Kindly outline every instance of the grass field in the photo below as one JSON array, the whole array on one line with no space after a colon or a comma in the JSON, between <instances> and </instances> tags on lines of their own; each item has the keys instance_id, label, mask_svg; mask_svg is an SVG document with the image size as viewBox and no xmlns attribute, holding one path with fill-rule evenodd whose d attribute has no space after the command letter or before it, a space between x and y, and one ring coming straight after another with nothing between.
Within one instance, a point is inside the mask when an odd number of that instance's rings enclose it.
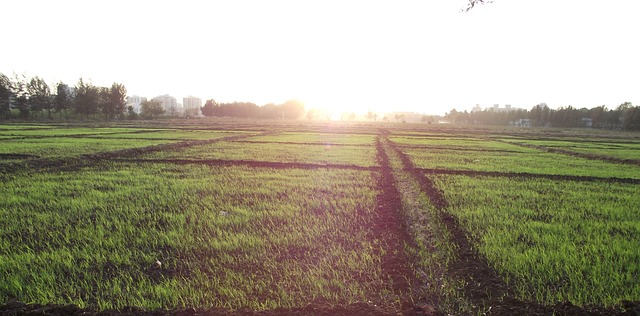
<instances>
[{"instance_id":1,"label":"grass field","mask_svg":"<svg viewBox=\"0 0 640 316\"><path fill-rule=\"evenodd\" d=\"M640 311L640 214L640 167L625 160L603 159L599 156L636 159L637 139L628 133L609 132L600 138L594 131L468 129L408 124L309 124L278 122L229 122L188 120L159 125L123 123L96 127L86 125L2 124L0 132L0 224L0 312L15 302L34 304L70 304L99 311L133 306L160 313L189 308L216 308L230 312L247 309L275 313L383 314L388 315L436 312L452 314L603 314Z\"/></svg>"}]
</instances>

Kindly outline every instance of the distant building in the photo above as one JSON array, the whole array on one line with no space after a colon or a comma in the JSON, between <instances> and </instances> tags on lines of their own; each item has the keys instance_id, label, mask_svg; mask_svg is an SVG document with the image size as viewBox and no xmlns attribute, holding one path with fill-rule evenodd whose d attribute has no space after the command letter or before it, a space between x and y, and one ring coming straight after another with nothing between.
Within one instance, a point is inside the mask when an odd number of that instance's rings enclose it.
<instances>
[{"instance_id":1,"label":"distant building","mask_svg":"<svg viewBox=\"0 0 640 316\"><path fill-rule=\"evenodd\" d=\"M185 98L183 98L183 106L185 114L185 115L192 116L198 116L200 112L200 109L202 105L202 103L201 99L194 96L189 96Z\"/></svg>"},{"instance_id":2,"label":"distant building","mask_svg":"<svg viewBox=\"0 0 640 316\"><path fill-rule=\"evenodd\" d=\"M135 113L140 113L141 111L141 104L146 98L141 97L136 95L131 95L133 96L127 96L127 105L126 103L127 109L130 105L132 107Z\"/></svg>"},{"instance_id":3,"label":"distant building","mask_svg":"<svg viewBox=\"0 0 640 316\"><path fill-rule=\"evenodd\" d=\"M481 112L482 110L482 109L479 104L476 104L475 108L474 106L473 109L471 110L472 114L474 112Z\"/></svg>"},{"instance_id":4,"label":"distant building","mask_svg":"<svg viewBox=\"0 0 640 316\"><path fill-rule=\"evenodd\" d=\"M531 120L529 119L520 119L510 123L512 126L521 127L531 127Z\"/></svg>"},{"instance_id":5,"label":"distant building","mask_svg":"<svg viewBox=\"0 0 640 316\"><path fill-rule=\"evenodd\" d=\"M152 99L155 100L160 101L164 110L165 110L165 113L174 113L179 111L180 109L177 102L176 98L171 96L167 94L159 96L158 96Z\"/></svg>"},{"instance_id":6,"label":"distant building","mask_svg":"<svg viewBox=\"0 0 640 316\"><path fill-rule=\"evenodd\" d=\"M593 127L593 122L592 118L581 118L582 126L587 127Z\"/></svg>"}]
</instances>

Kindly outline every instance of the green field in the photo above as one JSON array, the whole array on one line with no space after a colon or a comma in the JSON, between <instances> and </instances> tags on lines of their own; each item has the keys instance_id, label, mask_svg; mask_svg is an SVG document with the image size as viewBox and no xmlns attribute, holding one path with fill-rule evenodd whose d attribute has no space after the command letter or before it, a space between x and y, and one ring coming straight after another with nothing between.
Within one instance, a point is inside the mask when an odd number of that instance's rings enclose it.
<instances>
[{"instance_id":1,"label":"green field","mask_svg":"<svg viewBox=\"0 0 640 316\"><path fill-rule=\"evenodd\" d=\"M217 142L212 144L195 146L183 150L156 152L144 156L144 158L157 159L198 159L241 160L296 163L333 164L341 164L363 166L367 167L376 165L375 156L375 149L372 145L367 147L355 146L335 146L319 144L300 144L233 142Z\"/></svg>"},{"instance_id":2,"label":"green field","mask_svg":"<svg viewBox=\"0 0 640 316\"><path fill-rule=\"evenodd\" d=\"M603 315L640 310L640 194L640 167L633 163L639 149L636 135L608 131L605 138L594 131L466 129L455 127L382 123L305 125L300 122L225 122L221 120L185 120L159 124L130 122L95 127L87 124L1 124L0 134L0 313L4 304L70 304L96 311L121 310L130 306L161 313L194 307L199 312L213 307L226 311L263 311L279 315L325 313L398 315L430 310L445 314L507 314L517 311L538 311L542 314L574 313ZM575 157L571 153L588 153L594 155ZM628 160L601 159L600 155Z\"/></svg>"},{"instance_id":3,"label":"green field","mask_svg":"<svg viewBox=\"0 0 640 316\"><path fill-rule=\"evenodd\" d=\"M610 157L624 159L631 159L640 160L640 142L631 141L625 142L613 142L605 140L602 140L586 142L577 140L508 140L511 142L532 145L549 148L556 148L578 153L591 154L606 157Z\"/></svg>"},{"instance_id":4,"label":"green field","mask_svg":"<svg viewBox=\"0 0 640 316\"><path fill-rule=\"evenodd\" d=\"M620 300L636 300L640 295L640 288L637 282L640 271L640 253L637 248L640 237L640 199L638 185L586 182L496 178L457 176L439 176L435 179L439 188L443 190L450 205L447 211L457 216L479 246L480 250L501 274L509 277L505 280L514 285L520 298L527 300L535 300L551 304L560 301L570 301L578 305L591 304L613 305Z\"/></svg>"}]
</instances>

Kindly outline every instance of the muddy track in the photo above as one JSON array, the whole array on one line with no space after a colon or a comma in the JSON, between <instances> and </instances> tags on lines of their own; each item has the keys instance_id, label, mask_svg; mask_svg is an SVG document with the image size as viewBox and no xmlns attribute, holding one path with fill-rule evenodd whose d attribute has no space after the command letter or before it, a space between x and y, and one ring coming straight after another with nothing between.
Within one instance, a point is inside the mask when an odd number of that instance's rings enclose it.
<instances>
[{"instance_id":1,"label":"muddy track","mask_svg":"<svg viewBox=\"0 0 640 316\"><path fill-rule=\"evenodd\" d=\"M0 160L5 159L29 159L38 158L39 156L27 154L12 154L8 153L6 154L0 154Z\"/></svg>"},{"instance_id":2,"label":"muddy track","mask_svg":"<svg viewBox=\"0 0 640 316\"><path fill-rule=\"evenodd\" d=\"M199 164L217 166L244 166L279 169L289 169L293 168L300 169L335 169L356 170L371 171L380 170L380 167L376 166L362 166L338 164L320 164L308 163L286 162L259 161L247 160L226 160L212 159L208 160L182 159L131 159L124 158L114 160L116 161L142 163L159 163L182 164Z\"/></svg>"},{"instance_id":3,"label":"muddy track","mask_svg":"<svg viewBox=\"0 0 640 316\"><path fill-rule=\"evenodd\" d=\"M411 172L438 211L439 216L451 234L451 240L457 247L457 256L448 268L448 272L456 278L466 281L466 285L461 289L465 295L474 305L479 307L484 306L483 310L490 315L640 315L640 302L624 302L614 308L606 308L598 306L587 306L583 308L567 303L559 303L552 306L543 305L538 303L515 299L513 292L493 269L489 265L487 260L475 250L467 232L460 226L459 221L456 217L446 212L448 204L443 194L426 175L427 170L416 168L410 158L399 149L395 143L389 141L391 148L397 152L401 159L405 170Z\"/></svg>"},{"instance_id":4,"label":"muddy track","mask_svg":"<svg viewBox=\"0 0 640 316\"><path fill-rule=\"evenodd\" d=\"M510 294L510 290L503 281L492 268L490 268L486 259L475 251L466 231L459 224L458 218L446 212L447 202L441 191L435 187L434 183L421 172L415 168L409 157L396 147L394 143L390 142L392 150L396 151L402 161L404 168L412 173L420 185L422 190L429 196L432 204L436 207L439 216L451 234L451 239L455 244L457 249L456 258L452 264L448 267L448 273L452 274L458 278L467 281L463 289L466 296L477 306L487 305L488 301L492 299L498 299Z\"/></svg>"},{"instance_id":5,"label":"muddy track","mask_svg":"<svg viewBox=\"0 0 640 316\"><path fill-rule=\"evenodd\" d=\"M408 302L407 297L418 282L410 265L411 260L404 250L405 244L412 244L413 242L408 230L402 208L402 198L394 180L392 167L379 137L376 139L377 159L380 165L380 175L377 185L379 193L377 197L376 217L373 224L373 238L380 239L386 251L381 260L383 274L388 275L392 283L393 291L403 300L402 305L405 313L417 313L424 312L423 308L416 308ZM423 307L430 310L430 307Z\"/></svg>"},{"instance_id":6,"label":"muddy track","mask_svg":"<svg viewBox=\"0 0 640 316\"><path fill-rule=\"evenodd\" d=\"M97 311L90 308L80 308L74 305L50 305L26 304L18 302L8 303L0 306L0 315L4 316L15 315L41 315L64 316L111 316L109 315L130 316L138 315L147 316L232 316L275 316L294 315L303 316L310 315L363 316L370 315L379 316L398 315L396 311L385 308L379 307L369 303L355 303L344 306L334 306L321 301L317 301L300 308L281 308L272 310L258 311L247 309L241 309L233 311L220 308L214 308L198 309L192 308L164 310L166 309L150 310L146 310L135 307L129 307L118 310Z\"/></svg>"},{"instance_id":7,"label":"muddy track","mask_svg":"<svg viewBox=\"0 0 640 316\"><path fill-rule=\"evenodd\" d=\"M532 148L544 151L551 153L556 153L563 154L575 157L609 162L623 164L628 164L633 165L640 166L640 159L628 159L592 154L575 152L573 151L557 148L542 146L529 144L512 142L504 142L507 143L517 145L523 147Z\"/></svg>"},{"instance_id":8,"label":"muddy track","mask_svg":"<svg viewBox=\"0 0 640 316\"><path fill-rule=\"evenodd\" d=\"M636 184L640 184L640 179L626 178L583 176L562 175L548 174L521 173L509 172L474 171L470 170L460 170L438 169L417 168L413 168L414 171L422 172L428 174L458 175L473 176L471 177L482 176L495 177L518 178L535 178L555 180L581 181L584 182L602 182L617 183ZM410 171L413 169L406 169Z\"/></svg>"}]
</instances>

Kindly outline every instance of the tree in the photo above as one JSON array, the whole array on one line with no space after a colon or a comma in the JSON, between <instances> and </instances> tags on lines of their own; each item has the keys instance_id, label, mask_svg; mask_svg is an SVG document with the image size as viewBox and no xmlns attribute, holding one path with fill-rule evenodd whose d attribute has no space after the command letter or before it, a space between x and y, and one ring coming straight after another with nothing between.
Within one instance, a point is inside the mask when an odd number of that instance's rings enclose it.
<instances>
[{"instance_id":1,"label":"tree","mask_svg":"<svg viewBox=\"0 0 640 316\"><path fill-rule=\"evenodd\" d=\"M69 86L61 82L57 84L56 90L56 94L53 100L53 106L56 112L59 112L62 117L62 111L65 111L65 114L70 108L73 97L70 90Z\"/></svg>"},{"instance_id":2,"label":"tree","mask_svg":"<svg viewBox=\"0 0 640 316\"><path fill-rule=\"evenodd\" d=\"M37 112L41 112L44 110L48 111L48 117L51 118L51 98L50 89L46 82L42 79L36 76L30 80L27 86L27 90L30 96L29 101L32 111Z\"/></svg>"},{"instance_id":3,"label":"tree","mask_svg":"<svg viewBox=\"0 0 640 316\"><path fill-rule=\"evenodd\" d=\"M309 120L313 120L317 110L315 109L312 109L308 110L306 114L306 118Z\"/></svg>"},{"instance_id":4,"label":"tree","mask_svg":"<svg viewBox=\"0 0 640 316\"><path fill-rule=\"evenodd\" d=\"M81 77L76 87L76 94L74 100L74 106L77 113L84 117L90 115L94 115L98 112L100 104L99 94L100 94L99 88L90 83L85 83Z\"/></svg>"},{"instance_id":5,"label":"tree","mask_svg":"<svg viewBox=\"0 0 640 316\"><path fill-rule=\"evenodd\" d=\"M158 100L153 99L151 100L146 100L142 101L141 106L141 113L143 116L147 116L151 118L155 115L161 115L165 113L165 111L160 101Z\"/></svg>"},{"instance_id":6,"label":"tree","mask_svg":"<svg viewBox=\"0 0 640 316\"><path fill-rule=\"evenodd\" d=\"M593 108L589 111L590 113L590 117L592 121L592 127L599 128L603 126L605 120L604 120L607 109L605 105L604 105L597 107Z\"/></svg>"},{"instance_id":7,"label":"tree","mask_svg":"<svg viewBox=\"0 0 640 316\"><path fill-rule=\"evenodd\" d=\"M202 107L201 108L201 113L205 116L210 117L215 116L216 108L217 104L216 104L215 100L211 99L206 101L204 106Z\"/></svg>"},{"instance_id":8,"label":"tree","mask_svg":"<svg viewBox=\"0 0 640 316\"><path fill-rule=\"evenodd\" d=\"M14 80L12 84L13 96L13 104L15 108L19 110L19 117L22 119L27 119L30 115L30 110L29 97L27 87L26 78L24 75L20 78L16 73L14 76Z\"/></svg>"},{"instance_id":9,"label":"tree","mask_svg":"<svg viewBox=\"0 0 640 316\"><path fill-rule=\"evenodd\" d=\"M10 111L12 92L12 87L11 80L7 76L0 72L0 119L8 119L10 116Z\"/></svg>"},{"instance_id":10,"label":"tree","mask_svg":"<svg viewBox=\"0 0 640 316\"><path fill-rule=\"evenodd\" d=\"M127 118L130 119L137 119L137 113L135 111L133 106L128 106L127 109Z\"/></svg>"},{"instance_id":11,"label":"tree","mask_svg":"<svg viewBox=\"0 0 640 316\"><path fill-rule=\"evenodd\" d=\"M377 118L377 114L372 112L373 111L369 110L366 115L366 118L369 120L373 120L374 122Z\"/></svg>"},{"instance_id":12,"label":"tree","mask_svg":"<svg viewBox=\"0 0 640 316\"><path fill-rule=\"evenodd\" d=\"M109 117L112 118L118 117L123 115L125 111L127 102L126 100L127 96L127 91L124 85L117 83L113 83L110 89L108 97L109 99Z\"/></svg>"},{"instance_id":13,"label":"tree","mask_svg":"<svg viewBox=\"0 0 640 316\"><path fill-rule=\"evenodd\" d=\"M283 117L287 119L297 119L305 113L305 109L304 104L299 100L289 100L280 106L280 108L283 114Z\"/></svg>"}]
</instances>

